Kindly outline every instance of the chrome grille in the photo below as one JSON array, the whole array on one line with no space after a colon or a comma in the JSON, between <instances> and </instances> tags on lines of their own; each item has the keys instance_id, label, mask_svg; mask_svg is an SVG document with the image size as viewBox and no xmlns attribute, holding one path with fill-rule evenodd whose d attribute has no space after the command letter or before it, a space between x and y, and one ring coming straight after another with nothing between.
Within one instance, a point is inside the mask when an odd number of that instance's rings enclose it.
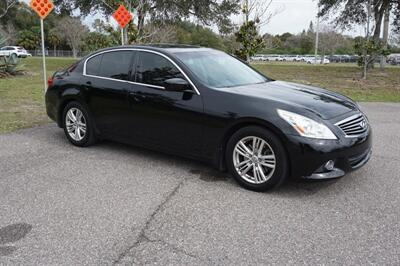
<instances>
[{"instance_id":1,"label":"chrome grille","mask_svg":"<svg viewBox=\"0 0 400 266\"><path fill-rule=\"evenodd\" d=\"M337 126L349 137L353 137L364 134L368 129L368 124L366 119L364 115L360 113L347 118L335 124Z\"/></svg>"}]
</instances>

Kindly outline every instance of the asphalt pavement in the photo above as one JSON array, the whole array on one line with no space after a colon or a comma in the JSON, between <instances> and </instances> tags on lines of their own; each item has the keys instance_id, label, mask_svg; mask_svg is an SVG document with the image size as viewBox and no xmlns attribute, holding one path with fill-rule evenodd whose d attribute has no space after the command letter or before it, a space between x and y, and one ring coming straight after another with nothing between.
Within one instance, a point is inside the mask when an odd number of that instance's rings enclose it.
<instances>
[{"instance_id":1,"label":"asphalt pavement","mask_svg":"<svg viewBox=\"0 0 400 266\"><path fill-rule=\"evenodd\" d=\"M250 192L240 187L228 176L202 163L112 142L103 142L88 148L77 148L68 143L62 130L51 124L0 135L0 265L140 265L147 264L200 265L216 264L343 265L400 265L400 104L388 103L366 103L361 105L368 116L374 131L374 146L372 159L365 167L340 179L322 182L290 181L277 190L265 193Z\"/></svg>"}]
</instances>

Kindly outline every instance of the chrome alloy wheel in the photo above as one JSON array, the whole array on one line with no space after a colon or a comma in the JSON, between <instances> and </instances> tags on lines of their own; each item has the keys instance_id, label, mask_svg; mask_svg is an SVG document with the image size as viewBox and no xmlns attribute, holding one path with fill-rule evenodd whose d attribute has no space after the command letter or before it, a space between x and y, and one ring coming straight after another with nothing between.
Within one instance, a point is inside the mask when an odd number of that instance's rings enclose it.
<instances>
[{"instance_id":1,"label":"chrome alloy wheel","mask_svg":"<svg viewBox=\"0 0 400 266\"><path fill-rule=\"evenodd\" d=\"M68 110L66 117L66 123L67 131L69 135L72 139L76 141L80 141L85 137L86 133L87 126L86 124L86 120L81 110L80 110L76 108L72 108Z\"/></svg>"},{"instance_id":2,"label":"chrome alloy wheel","mask_svg":"<svg viewBox=\"0 0 400 266\"><path fill-rule=\"evenodd\" d=\"M275 170L276 164L276 158L273 150L269 144L264 140L258 137L253 136L249 136L240 140L236 145L233 152L233 160L234 166L238 174L246 181L253 184L261 184L269 180L272 176Z\"/></svg>"}]
</instances>

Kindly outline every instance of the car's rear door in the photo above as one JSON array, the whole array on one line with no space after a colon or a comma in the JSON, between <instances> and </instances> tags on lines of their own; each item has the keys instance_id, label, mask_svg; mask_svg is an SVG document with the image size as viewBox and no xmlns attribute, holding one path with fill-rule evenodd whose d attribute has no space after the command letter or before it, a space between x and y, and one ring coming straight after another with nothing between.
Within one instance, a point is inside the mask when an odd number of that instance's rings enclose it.
<instances>
[{"instance_id":1,"label":"car's rear door","mask_svg":"<svg viewBox=\"0 0 400 266\"><path fill-rule=\"evenodd\" d=\"M171 78L186 78L178 67L166 56L156 52L150 51L139 51L136 67L135 81L128 94L128 98L130 113L129 125L132 136L138 135L145 140L145 145L163 149L170 152L195 156L200 154L203 132L203 104L201 95L193 88L189 92L171 91L164 90L164 81Z\"/></svg>"},{"instance_id":2,"label":"car's rear door","mask_svg":"<svg viewBox=\"0 0 400 266\"><path fill-rule=\"evenodd\" d=\"M120 138L126 136L129 122L129 110L126 96L132 85L130 80L133 66L133 62L135 59L136 51L130 50L115 50L105 52L90 58L86 63L84 79L84 85L89 92L87 100L94 117L96 125L103 135L110 138Z\"/></svg>"}]
</instances>

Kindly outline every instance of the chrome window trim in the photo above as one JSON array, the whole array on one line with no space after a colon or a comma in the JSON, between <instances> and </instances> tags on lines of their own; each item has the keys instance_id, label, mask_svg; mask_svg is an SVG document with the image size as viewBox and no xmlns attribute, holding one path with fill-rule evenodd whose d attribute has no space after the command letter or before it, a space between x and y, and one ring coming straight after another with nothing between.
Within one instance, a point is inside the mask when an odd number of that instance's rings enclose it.
<instances>
[{"instance_id":1,"label":"chrome window trim","mask_svg":"<svg viewBox=\"0 0 400 266\"><path fill-rule=\"evenodd\" d=\"M90 75L86 74L86 65L88 61L89 60L94 57L102 54L111 52L120 51L138 51L147 52L151 53L156 54L165 58L175 66L183 75L194 89L194 90L197 95L201 95L197 88L191 80L186 74L172 59L165 55L159 52L140 48L116 48L118 49L114 49L100 52L93 55L92 55L85 60L83 68L83 76L85 76L103 79L122 82L129 83L137 85L142 85L150 87L160 89L164 89L165 91L165 87L155 85L136 82L129 81L110 78L93 75Z\"/></svg>"},{"instance_id":2,"label":"chrome window trim","mask_svg":"<svg viewBox=\"0 0 400 266\"><path fill-rule=\"evenodd\" d=\"M96 78L101 79L115 81L120 82L133 84L137 85L141 85L158 89L162 89L165 90L165 88L161 86L154 85L141 83L124 80L122 80L111 78L103 77L94 75L90 75L84 74L84 76Z\"/></svg>"}]
</instances>

